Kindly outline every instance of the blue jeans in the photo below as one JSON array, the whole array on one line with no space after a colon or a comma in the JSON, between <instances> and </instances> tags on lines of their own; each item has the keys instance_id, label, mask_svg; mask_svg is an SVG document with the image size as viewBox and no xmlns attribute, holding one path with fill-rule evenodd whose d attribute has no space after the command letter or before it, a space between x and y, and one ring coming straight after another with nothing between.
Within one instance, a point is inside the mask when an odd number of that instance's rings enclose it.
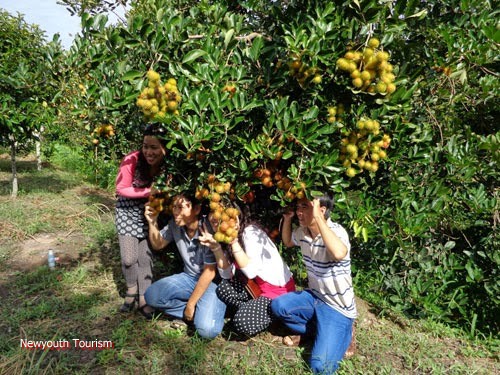
<instances>
[{"instance_id":1,"label":"blue jeans","mask_svg":"<svg viewBox=\"0 0 500 375\"><path fill-rule=\"evenodd\" d=\"M300 334L311 333L315 336L314 344L312 349L310 361L310 367L314 373L329 374L333 374L337 369L351 341L353 320L345 316L328 305L309 291L305 291L293 292L285 294L274 299L271 303L271 307L272 313L293 331Z\"/></svg>"},{"instance_id":2,"label":"blue jeans","mask_svg":"<svg viewBox=\"0 0 500 375\"><path fill-rule=\"evenodd\" d=\"M184 272L163 278L153 283L146 291L144 295L147 304L169 315L182 319L184 310L191 295L198 281L198 277L191 276ZM198 334L203 338L212 339L222 332L224 324L224 318L226 306L216 295L216 284L212 282L197 303L194 318L194 325Z\"/></svg>"}]
</instances>

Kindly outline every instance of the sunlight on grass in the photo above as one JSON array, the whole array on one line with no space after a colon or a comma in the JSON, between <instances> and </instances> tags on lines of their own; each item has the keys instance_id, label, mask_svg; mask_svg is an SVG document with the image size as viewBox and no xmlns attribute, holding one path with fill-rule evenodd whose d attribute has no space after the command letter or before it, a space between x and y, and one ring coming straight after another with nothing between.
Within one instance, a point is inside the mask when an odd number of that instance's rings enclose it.
<instances>
[{"instance_id":1,"label":"sunlight on grass","mask_svg":"<svg viewBox=\"0 0 500 375\"><path fill-rule=\"evenodd\" d=\"M0 195L0 270L4 271L1 287L5 289L0 307L0 373L10 374L69 373L136 373L139 368L150 374L209 374L304 375L308 373L306 348L288 348L264 335L240 342L229 333L212 341L203 340L183 330L170 328L169 320L146 321L136 312L121 314L117 311L122 301L119 292L123 290L124 284L113 217L113 195L86 184L75 184L73 178L58 170L50 169L36 176L34 170L27 168L25 173L26 185L20 198L15 201ZM456 331L430 321L412 321L393 313L380 317L363 310L358 320L358 354L351 359L343 361L337 373L341 375L364 374L405 374L485 374L498 373L498 339L494 336L473 340ZM77 232L86 237L78 258L51 271L44 265L22 272L16 272L7 268L5 260L15 255L19 244L41 232L55 233L59 236ZM20 348L19 343L22 338L33 340L69 339L111 340L115 348L109 350L91 351L73 349L66 351L29 350ZM160 263L154 264L164 272ZM52 183L51 188L42 189Z\"/></svg>"}]
</instances>

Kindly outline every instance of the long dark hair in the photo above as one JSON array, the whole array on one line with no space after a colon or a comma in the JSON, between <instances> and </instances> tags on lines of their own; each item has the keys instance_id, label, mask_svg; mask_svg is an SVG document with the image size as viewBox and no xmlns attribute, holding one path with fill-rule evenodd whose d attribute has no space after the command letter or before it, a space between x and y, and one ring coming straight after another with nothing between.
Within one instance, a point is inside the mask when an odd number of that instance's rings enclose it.
<instances>
[{"instance_id":1,"label":"long dark hair","mask_svg":"<svg viewBox=\"0 0 500 375\"><path fill-rule=\"evenodd\" d=\"M165 173L165 163L163 162L158 173L154 175L151 173L151 169L144 156L141 147L139 153L138 160L135 171L132 185L139 188L151 186L157 176L161 175ZM151 123L147 124L143 132L143 140L145 136L152 136L157 138L164 149L167 142L166 135L166 131L162 124L158 123Z\"/></svg>"},{"instance_id":2,"label":"long dark hair","mask_svg":"<svg viewBox=\"0 0 500 375\"><path fill-rule=\"evenodd\" d=\"M267 234L261 223L253 216L249 206L248 205L236 206L240 213L239 218L238 240L244 251L246 252L245 248L245 244L243 240L243 233L245 229L249 226L254 226L258 228Z\"/></svg>"}]
</instances>

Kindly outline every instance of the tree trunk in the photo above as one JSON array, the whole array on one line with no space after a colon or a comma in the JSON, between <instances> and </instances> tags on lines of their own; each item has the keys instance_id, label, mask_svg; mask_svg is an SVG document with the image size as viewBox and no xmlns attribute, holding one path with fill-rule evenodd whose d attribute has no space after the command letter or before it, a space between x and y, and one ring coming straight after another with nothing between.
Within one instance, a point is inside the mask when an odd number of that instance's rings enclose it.
<instances>
[{"instance_id":1,"label":"tree trunk","mask_svg":"<svg viewBox=\"0 0 500 375\"><path fill-rule=\"evenodd\" d=\"M14 135L10 135L11 147L11 157L12 179L12 191L11 195L12 199L17 197L18 189L17 168L16 163L16 156L17 142L15 139Z\"/></svg>"},{"instance_id":2,"label":"tree trunk","mask_svg":"<svg viewBox=\"0 0 500 375\"><path fill-rule=\"evenodd\" d=\"M41 126L40 131L37 131L33 133L35 138L36 138L35 146L36 150L37 170L40 171L42 170L41 148L41 146L42 135L44 128L45 127Z\"/></svg>"}]
</instances>

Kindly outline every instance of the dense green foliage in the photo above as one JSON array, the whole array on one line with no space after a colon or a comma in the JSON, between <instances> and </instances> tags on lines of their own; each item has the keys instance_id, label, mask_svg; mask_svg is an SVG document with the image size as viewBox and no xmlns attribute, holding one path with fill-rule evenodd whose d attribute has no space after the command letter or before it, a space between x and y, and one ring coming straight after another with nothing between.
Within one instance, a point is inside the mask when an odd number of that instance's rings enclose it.
<instances>
[{"instance_id":1,"label":"dense green foliage","mask_svg":"<svg viewBox=\"0 0 500 375\"><path fill-rule=\"evenodd\" d=\"M252 189L263 204L257 207L277 225L276 208L288 203L285 190L262 186L254 171L265 168L280 172L298 187L305 185L307 194L326 188L336 193L337 203L333 218L351 229L356 287L361 296L376 301L382 309L398 309L413 317L431 316L438 320L463 327L472 334L498 332L500 243L499 238L498 157L498 45L500 37L493 6L488 2L473 0L395 2L359 1L297 1L277 2L173 1L135 1L125 24L107 27L105 15L82 15L82 32L69 53L67 83L57 100L66 126L88 149L100 178L105 182L123 154L135 147L145 121L135 101L147 83L146 72L151 68L160 74L162 81L175 77L182 99L178 114L159 119L169 130L169 169L173 177L169 190L194 189L205 183L209 173L233 184L236 201ZM390 95L370 94L351 86L351 78L337 67L337 60L348 51L364 47L371 37L378 37L394 68L396 91ZM352 179L344 173L348 165L340 158L343 143L363 118L376 119L392 141L376 172L363 172L357 165ZM321 74L320 83L300 79L289 67L297 60ZM345 114L331 123L328 107L345 107ZM114 133L101 134L95 130L110 123ZM367 135L370 142L380 141L377 135ZM287 254L290 265L297 254Z\"/></svg>"}]
</instances>

